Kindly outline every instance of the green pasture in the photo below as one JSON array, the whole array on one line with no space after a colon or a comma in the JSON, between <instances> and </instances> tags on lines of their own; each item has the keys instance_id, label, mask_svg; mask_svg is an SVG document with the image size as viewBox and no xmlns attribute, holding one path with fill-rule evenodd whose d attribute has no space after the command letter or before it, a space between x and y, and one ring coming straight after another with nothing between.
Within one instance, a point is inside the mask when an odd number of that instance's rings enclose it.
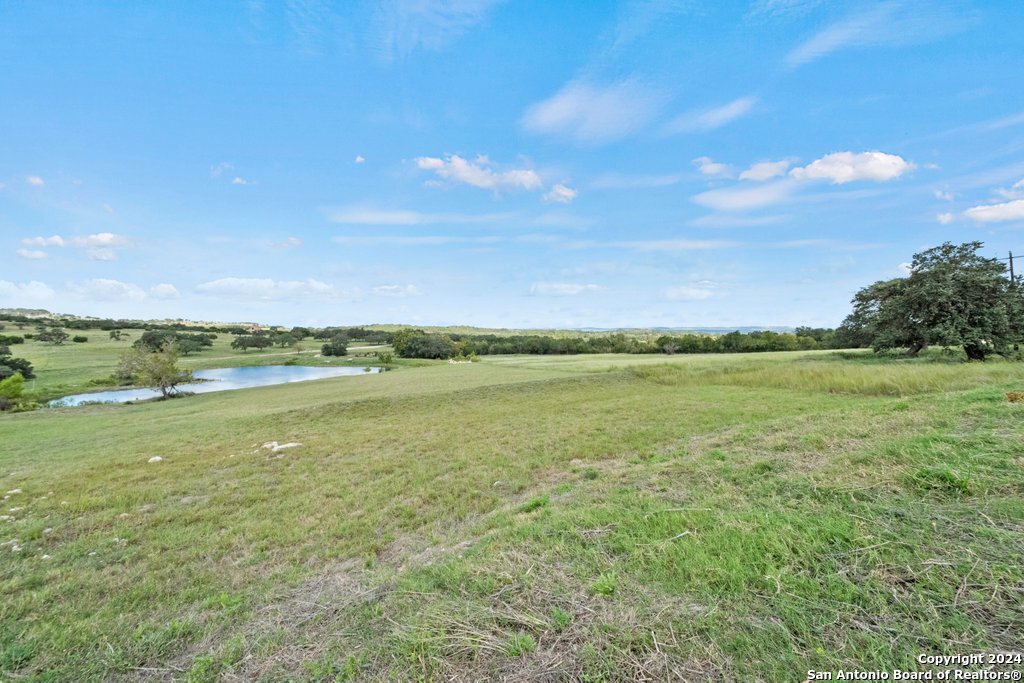
<instances>
[{"instance_id":1,"label":"green pasture","mask_svg":"<svg viewBox=\"0 0 1024 683\"><path fill-rule=\"evenodd\" d=\"M818 352L732 356L490 357L473 364L418 362L385 373L187 397L166 402L59 409L0 416L0 579L0 680L588 680L804 680L807 670L913 668L916 655L1024 651L1024 404L1007 402L1006 392L1024 389L1024 363L969 364L939 355L908 362L855 353ZM75 387L109 374L123 344L96 335L88 344L48 349L26 344L44 387ZM244 362L261 355L214 347L187 363ZM264 442L301 444L274 452Z\"/></svg>"}]
</instances>

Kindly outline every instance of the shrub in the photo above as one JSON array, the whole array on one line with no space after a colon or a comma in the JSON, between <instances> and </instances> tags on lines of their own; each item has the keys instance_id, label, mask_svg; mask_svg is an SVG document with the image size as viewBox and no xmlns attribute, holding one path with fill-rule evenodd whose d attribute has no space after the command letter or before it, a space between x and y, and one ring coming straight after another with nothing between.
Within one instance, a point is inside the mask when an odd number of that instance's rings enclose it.
<instances>
[{"instance_id":1,"label":"shrub","mask_svg":"<svg viewBox=\"0 0 1024 683\"><path fill-rule=\"evenodd\" d=\"M77 336L72 337L72 342L77 343L84 343L88 342L88 337L80 335L75 335Z\"/></svg>"},{"instance_id":2,"label":"shrub","mask_svg":"<svg viewBox=\"0 0 1024 683\"><path fill-rule=\"evenodd\" d=\"M347 338L340 336L332 339L323 345L321 349L322 356L345 356L347 353Z\"/></svg>"}]
</instances>

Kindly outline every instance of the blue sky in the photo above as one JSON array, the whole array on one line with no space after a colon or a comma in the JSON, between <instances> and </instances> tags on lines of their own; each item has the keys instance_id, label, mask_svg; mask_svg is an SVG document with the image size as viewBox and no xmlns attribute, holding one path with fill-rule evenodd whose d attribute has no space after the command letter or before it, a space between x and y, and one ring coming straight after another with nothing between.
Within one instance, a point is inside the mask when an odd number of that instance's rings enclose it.
<instances>
[{"instance_id":1,"label":"blue sky","mask_svg":"<svg viewBox=\"0 0 1024 683\"><path fill-rule=\"evenodd\" d=\"M1015 0L842 2L810 0L574 2L491 0L38 3L0 0L0 304L95 315L316 324L391 322L526 327L836 325L848 311L851 294L872 281L899 275L914 252L948 241L982 240L993 257L1024 246L1024 4Z\"/></svg>"}]
</instances>

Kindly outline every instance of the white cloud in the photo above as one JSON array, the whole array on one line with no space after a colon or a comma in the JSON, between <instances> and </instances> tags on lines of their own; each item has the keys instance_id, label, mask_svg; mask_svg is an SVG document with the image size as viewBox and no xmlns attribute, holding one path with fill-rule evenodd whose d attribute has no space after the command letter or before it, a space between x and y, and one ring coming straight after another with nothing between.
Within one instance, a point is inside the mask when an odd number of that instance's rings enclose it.
<instances>
[{"instance_id":1,"label":"white cloud","mask_svg":"<svg viewBox=\"0 0 1024 683\"><path fill-rule=\"evenodd\" d=\"M37 281L31 281L27 283L17 283L0 279L0 301L6 305L23 306L52 299L55 293L53 289L44 283Z\"/></svg>"},{"instance_id":2,"label":"white cloud","mask_svg":"<svg viewBox=\"0 0 1024 683\"><path fill-rule=\"evenodd\" d=\"M664 293L666 298L677 301L695 301L708 299L713 296L713 292L709 284L695 286L691 285L678 286L666 289Z\"/></svg>"},{"instance_id":3,"label":"white cloud","mask_svg":"<svg viewBox=\"0 0 1024 683\"><path fill-rule=\"evenodd\" d=\"M333 285L311 278L304 280L275 280L268 278L241 278L230 277L202 283L196 286L196 291L203 294L233 298L263 300L274 300L304 298L334 298L342 295Z\"/></svg>"},{"instance_id":4,"label":"white cloud","mask_svg":"<svg viewBox=\"0 0 1024 683\"><path fill-rule=\"evenodd\" d=\"M1009 188L997 188L994 192L1003 199L1019 199L1024 198L1024 178L1014 184Z\"/></svg>"},{"instance_id":5,"label":"white cloud","mask_svg":"<svg viewBox=\"0 0 1024 683\"><path fill-rule=\"evenodd\" d=\"M534 294L553 296L573 296L598 291L603 288L598 285L592 284L558 283L538 282L531 286L530 292Z\"/></svg>"},{"instance_id":6,"label":"white cloud","mask_svg":"<svg viewBox=\"0 0 1024 683\"><path fill-rule=\"evenodd\" d=\"M234 165L226 162L222 162L210 167L210 178L219 178L227 171L234 169Z\"/></svg>"},{"instance_id":7,"label":"white cloud","mask_svg":"<svg viewBox=\"0 0 1024 683\"><path fill-rule=\"evenodd\" d=\"M47 247L52 246L62 247L66 245L65 241L60 235L54 235L50 237L40 237L26 238L21 240L22 244L29 246Z\"/></svg>"},{"instance_id":8,"label":"white cloud","mask_svg":"<svg viewBox=\"0 0 1024 683\"><path fill-rule=\"evenodd\" d=\"M68 289L75 297L91 301L141 301L146 298L146 294L141 288L134 284L112 279L98 278L75 283L68 283Z\"/></svg>"},{"instance_id":9,"label":"white cloud","mask_svg":"<svg viewBox=\"0 0 1024 683\"><path fill-rule=\"evenodd\" d=\"M780 203L788 200L796 189L796 184L788 179L751 186L745 186L715 189L703 192L690 198L696 203L720 211L744 211Z\"/></svg>"},{"instance_id":10,"label":"white cloud","mask_svg":"<svg viewBox=\"0 0 1024 683\"><path fill-rule=\"evenodd\" d=\"M976 206L966 210L963 215L972 220L980 222L996 222L1020 220L1024 220L1024 198L1003 203Z\"/></svg>"},{"instance_id":11,"label":"white cloud","mask_svg":"<svg viewBox=\"0 0 1024 683\"><path fill-rule=\"evenodd\" d=\"M831 181L835 185L861 180L886 181L897 178L906 172L913 169L915 165L899 156L875 151L858 153L847 151L829 154L804 167L795 168L789 173L792 177L802 180L822 179Z\"/></svg>"},{"instance_id":12,"label":"white cloud","mask_svg":"<svg viewBox=\"0 0 1024 683\"><path fill-rule=\"evenodd\" d=\"M382 296L397 297L403 297L418 296L422 295L422 291L414 285L409 284L405 285L392 284L388 285L381 285L370 288L370 293Z\"/></svg>"},{"instance_id":13,"label":"white cloud","mask_svg":"<svg viewBox=\"0 0 1024 683\"><path fill-rule=\"evenodd\" d=\"M26 182L30 185L38 187L45 185L44 180L39 176L34 175L26 177Z\"/></svg>"},{"instance_id":14,"label":"white cloud","mask_svg":"<svg viewBox=\"0 0 1024 683\"><path fill-rule=\"evenodd\" d=\"M903 262L897 265L897 271L903 275L909 275L912 271L912 263L908 262Z\"/></svg>"},{"instance_id":15,"label":"white cloud","mask_svg":"<svg viewBox=\"0 0 1024 683\"><path fill-rule=\"evenodd\" d=\"M605 143L624 137L640 129L652 120L662 108L664 98L653 90L631 79L600 86L577 80L568 83L553 96L529 107L522 118L522 125L528 132L566 137L582 143Z\"/></svg>"},{"instance_id":16,"label":"white cloud","mask_svg":"<svg viewBox=\"0 0 1024 683\"><path fill-rule=\"evenodd\" d=\"M785 57L784 62L789 68L796 68L848 47L867 47L885 45L906 45L926 42L962 29L968 22L952 13L939 2L928 3L885 2L831 24L795 48Z\"/></svg>"},{"instance_id":17,"label":"white cloud","mask_svg":"<svg viewBox=\"0 0 1024 683\"><path fill-rule=\"evenodd\" d=\"M150 293L154 298L161 299L174 299L179 298L180 294L176 287L174 285L166 283L161 283L150 288Z\"/></svg>"},{"instance_id":18,"label":"white cloud","mask_svg":"<svg viewBox=\"0 0 1024 683\"><path fill-rule=\"evenodd\" d=\"M127 246L129 242L128 238L122 235L107 232L101 233L91 234L84 237L73 237L67 242L74 246L83 248L106 247Z\"/></svg>"},{"instance_id":19,"label":"white cloud","mask_svg":"<svg viewBox=\"0 0 1024 683\"><path fill-rule=\"evenodd\" d=\"M941 224L945 225L951 223L954 219L954 215L948 211L944 213L940 213L936 215L936 220Z\"/></svg>"},{"instance_id":20,"label":"white cloud","mask_svg":"<svg viewBox=\"0 0 1024 683\"><path fill-rule=\"evenodd\" d=\"M365 158L361 155L357 155L354 159L354 163L357 164L362 164L365 162Z\"/></svg>"},{"instance_id":21,"label":"white cloud","mask_svg":"<svg viewBox=\"0 0 1024 683\"><path fill-rule=\"evenodd\" d=\"M131 243L126 236L105 232L88 235L65 238L59 235L55 235L48 237L35 237L22 239L21 242L27 246L44 247L73 247L83 249L90 260L97 260L108 261L117 259L117 253L114 248L127 246Z\"/></svg>"},{"instance_id":22,"label":"white cloud","mask_svg":"<svg viewBox=\"0 0 1024 683\"><path fill-rule=\"evenodd\" d=\"M449 155L444 159L433 157L420 157L415 159L419 169L433 172L443 179L497 192L506 189L535 190L542 188L541 178L535 171L528 169L514 169L506 171L496 171L492 168L494 164L486 156L478 155L474 161L469 161L457 155Z\"/></svg>"},{"instance_id":23,"label":"white cloud","mask_svg":"<svg viewBox=\"0 0 1024 683\"><path fill-rule=\"evenodd\" d=\"M730 177L732 173L732 168L727 164L715 162L709 157L704 156L691 160L697 166L699 170L703 175L715 177Z\"/></svg>"},{"instance_id":24,"label":"white cloud","mask_svg":"<svg viewBox=\"0 0 1024 683\"><path fill-rule=\"evenodd\" d=\"M373 20L379 37L378 51L385 61L406 57L418 49L438 51L485 20L492 9L504 0L419 0L412 2L391 0L379 4Z\"/></svg>"},{"instance_id":25,"label":"white cloud","mask_svg":"<svg viewBox=\"0 0 1024 683\"><path fill-rule=\"evenodd\" d=\"M364 205L352 205L327 211L329 220L337 223L359 225L418 225L443 223L448 224L470 224L489 223L508 219L513 215L505 213L484 214L438 213L427 213L410 210L381 209Z\"/></svg>"},{"instance_id":26,"label":"white cloud","mask_svg":"<svg viewBox=\"0 0 1024 683\"><path fill-rule=\"evenodd\" d=\"M303 245L303 241L295 236L291 236L280 242L269 241L267 244L271 249L284 249L297 248Z\"/></svg>"},{"instance_id":27,"label":"white cloud","mask_svg":"<svg viewBox=\"0 0 1024 683\"><path fill-rule=\"evenodd\" d=\"M746 170L740 173L739 180L745 180L762 181L784 175L789 167L791 162L787 159L773 162L769 161L754 163Z\"/></svg>"},{"instance_id":28,"label":"white cloud","mask_svg":"<svg viewBox=\"0 0 1024 683\"><path fill-rule=\"evenodd\" d=\"M235 176L231 182L231 184L236 185L245 185L254 184L253 182L239 176Z\"/></svg>"},{"instance_id":29,"label":"white cloud","mask_svg":"<svg viewBox=\"0 0 1024 683\"><path fill-rule=\"evenodd\" d=\"M574 189L570 188L560 183L553 186L551 190L543 195L543 201L550 203L562 203L567 204L572 202L578 195L578 191Z\"/></svg>"},{"instance_id":30,"label":"white cloud","mask_svg":"<svg viewBox=\"0 0 1024 683\"><path fill-rule=\"evenodd\" d=\"M17 249L16 253L20 258L28 260L40 260L48 258L47 252L40 250Z\"/></svg>"},{"instance_id":31,"label":"white cloud","mask_svg":"<svg viewBox=\"0 0 1024 683\"><path fill-rule=\"evenodd\" d=\"M936 199L946 201L951 201L954 199L954 195L948 191L936 190L932 193Z\"/></svg>"},{"instance_id":32,"label":"white cloud","mask_svg":"<svg viewBox=\"0 0 1024 683\"><path fill-rule=\"evenodd\" d=\"M714 130L742 117L750 112L758 101L756 97L748 96L739 98L721 106L686 113L669 122L666 129L669 133L679 133L698 132Z\"/></svg>"},{"instance_id":33,"label":"white cloud","mask_svg":"<svg viewBox=\"0 0 1024 683\"><path fill-rule=\"evenodd\" d=\"M113 249L105 247L101 248L90 248L85 251L86 254L90 260L105 261L112 261L117 259L117 252Z\"/></svg>"}]
</instances>

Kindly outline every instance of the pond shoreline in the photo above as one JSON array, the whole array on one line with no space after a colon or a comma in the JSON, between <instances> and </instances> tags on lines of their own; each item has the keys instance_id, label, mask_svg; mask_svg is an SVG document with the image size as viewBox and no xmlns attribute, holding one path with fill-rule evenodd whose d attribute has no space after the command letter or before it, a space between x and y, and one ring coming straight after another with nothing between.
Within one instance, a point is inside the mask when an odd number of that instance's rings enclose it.
<instances>
[{"instance_id":1,"label":"pond shoreline","mask_svg":"<svg viewBox=\"0 0 1024 683\"><path fill-rule=\"evenodd\" d=\"M262 365L198 370L193 372L194 380L175 389L175 398L194 394L207 393L340 377L380 373L384 368L369 366L320 367L289 365ZM100 404L125 404L164 398L159 390L146 387L129 387L73 394L49 401L46 406L50 408L72 407Z\"/></svg>"}]
</instances>

